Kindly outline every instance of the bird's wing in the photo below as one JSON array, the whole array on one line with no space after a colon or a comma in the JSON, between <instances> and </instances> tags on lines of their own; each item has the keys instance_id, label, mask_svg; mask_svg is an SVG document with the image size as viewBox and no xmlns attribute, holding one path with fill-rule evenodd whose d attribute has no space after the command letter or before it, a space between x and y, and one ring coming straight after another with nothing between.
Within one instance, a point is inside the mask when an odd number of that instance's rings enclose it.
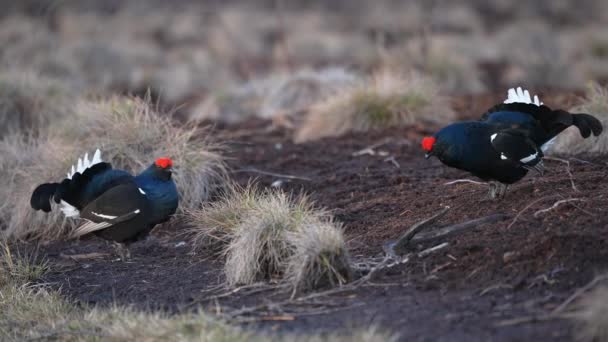
<instances>
[{"instance_id":1,"label":"bird's wing","mask_svg":"<svg viewBox=\"0 0 608 342\"><path fill-rule=\"evenodd\" d=\"M533 166L539 163L543 157L543 152L532 140L519 130L513 129L504 129L490 135L490 141L494 149L499 153L502 160L508 160L520 163L527 166Z\"/></svg>"},{"instance_id":2,"label":"bird's wing","mask_svg":"<svg viewBox=\"0 0 608 342\"><path fill-rule=\"evenodd\" d=\"M148 207L148 200L144 194L142 194L137 186L134 182L131 182L118 185L108 190L100 196L91 202L81 211L80 216L88 221L76 229L72 234L73 237L78 237L89 233L108 228L115 225L126 221L131 220L139 215L144 215Z\"/></svg>"}]
</instances>

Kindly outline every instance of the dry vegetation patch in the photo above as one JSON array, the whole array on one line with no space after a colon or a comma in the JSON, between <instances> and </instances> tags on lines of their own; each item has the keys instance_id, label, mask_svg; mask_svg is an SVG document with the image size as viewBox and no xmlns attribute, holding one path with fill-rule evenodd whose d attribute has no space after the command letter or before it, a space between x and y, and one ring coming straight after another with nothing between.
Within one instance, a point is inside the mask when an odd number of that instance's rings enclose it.
<instances>
[{"instance_id":1,"label":"dry vegetation patch","mask_svg":"<svg viewBox=\"0 0 608 342\"><path fill-rule=\"evenodd\" d=\"M312 202L305 196L291 196L281 191L269 190L260 190L252 184L244 188L233 186L227 190L219 201L208 204L201 209L189 211L187 216L199 248L211 248L215 250L222 250L226 257L225 274L229 285L250 284L260 281L276 279L286 281L296 290L309 290L327 286L336 286L348 282L351 276L350 261L340 225L334 222L327 211L315 209Z\"/></svg>"},{"instance_id":2,"label":"dry vegetation patch","mask_svg":"<svg viewBox=\"0 0 608 342\"><path fill-rule=\"evenodd\" d=\"M417 74L411 73L406 75L385 70L375 74L363 85L349 89L312 107L302 126L296 131L295 139L298 143L330 136L338 136L353 131L364 131L389 127L419 123L442 123L450 121L453 117L453 113L446 99L439 95L437 87L432 80Z\"/></svg>"},{"instance_id":3,"label":"dry vegetation patch","mask_svg":"<svg viewBox=\"0 0 608 342\"><path fill-rule=\"evenodd\" d=\"M588 87L585 98L581 104L569 110L573 113L586 113L594 116L601 121L605 131L598 136L591 136L584 140L580 135L579 130L575 127L570 127L558 136L555 143L551 148L551 152L562 154L572 154L587 153L604 154L608 153L608 134L605 132L608 127L608 89L592 82Z\"/></svg>"}]
</instances>

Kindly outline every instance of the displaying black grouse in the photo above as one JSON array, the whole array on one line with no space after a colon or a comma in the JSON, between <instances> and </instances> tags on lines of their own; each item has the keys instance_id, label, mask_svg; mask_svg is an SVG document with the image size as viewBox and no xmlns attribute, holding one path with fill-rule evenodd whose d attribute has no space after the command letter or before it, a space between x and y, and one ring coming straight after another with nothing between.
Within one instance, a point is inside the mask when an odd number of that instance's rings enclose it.
<instances>
[{"instance_id":1,"label":"displaying black grouse","mask_svg":"<svg viewBox=\"0 0 608 342\"><path fill-rule=\"evenodd\" d=\"M160 158L135 178L126 171L113 169L110 163L101 161L101 153L98 149L90 161L87 154L84 156L61 183L49 183L38 186L34 191L31 198L32 209L51 212L51 200L61 205L61 209L67 217L83 218L86 222L73 231L73 236L77 237L92 233L105 239L126 244L145 238L155 225L165 222L175 213L178 206L178 195L176 186L172 179L172 161L168 158Z\"/></svg>"},{"instance_id":2,"label":"displaying black grouse","mask_svg":"<svg viewBox=\"0 0 608 342\"><path fill-rule=\"evenodd\" d=\"M507 98L504 102L493 107L478 121L470 121L455 123L444 128L431 137L425 137L422 142L422 148L427 152L426 157L435 156L446 165L467 171L484 180L490 181L490 198L503 197L508 185L516 182L523 178L529 170L535 170L542 174L543 170L542 155L554 140L556 136L570 126L576 126L583 138L588 138L591 134L598 136L603 130L602 124L593 115L578 113L572 114L562 110L553 110L543 104L536 95L532 100L528 91L521 88L509 89Z\"/></svg>"}]
</instances>

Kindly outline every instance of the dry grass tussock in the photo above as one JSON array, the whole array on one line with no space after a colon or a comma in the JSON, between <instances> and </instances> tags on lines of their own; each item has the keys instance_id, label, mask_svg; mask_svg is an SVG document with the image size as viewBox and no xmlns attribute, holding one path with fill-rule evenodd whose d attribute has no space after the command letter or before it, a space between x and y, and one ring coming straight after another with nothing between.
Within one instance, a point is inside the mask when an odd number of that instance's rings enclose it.
<instances>
[{"instance_id":1,"label":"dry grass tussock","mask_svg":"<svg viewBox=\"0 0 608 342\"><path fill-rule=\"evenodd\" d=\"M302 126L296 131L295 140L301 142L332 136L338 136L353 131L363 131L382 128L419 123L444 123L450 121L453 117L453 113L446 99L438 94L438 88L431 79L413 73L405 74L384 70L373 75L369 81L358 87L354 87L312 107Z\"/></svg>"},{"instance_id":2,"label":"dry grass tussock","mask_svg":"<svg viewBox=\"0 0 608 342\"><path fill-rule=\"evenodd\" d=\"M604 286L594 290L582 300L581 309L575 319L578 325L578 332L577 336L580 341L591 342L603 342L608 341L608 287Z\"/></svg>"},{"instance_id":3,"label":"dry grass tussock","mask_svg":"<svg viewBox=\"0 0 608 342\"><path fill-rule=\"evenodd\" d=\"M290 335L276 336L258 335L232 327L202 312L172 315L158 312L137 311L128 307L112 306L108 308L91 307L84 304L77 305L63 298L58 291L48 289L43 285L35 285L31 282L39 279L49 267L47 263L36 263L35 258L21 257L3 245L0 262L0 329L4 338L11 340L97 341L101 340L122 341L165 341L169 340L190 341L260 341L328 342L355 341L367 342L384 341L396 341L396 336L378 331L374 328L362 329L346 335L324 335L302 336Z\"/></svg>"},{"instance_id":4,"label":"dry grass tussock","mask_svg":"<svg viewBox=\"0 0 608 342\"><path fill-rule=\"evenodd\" d=\"M41 76L35 73L19 70L11 70L9 71L0 71L0 138L13 133L21 131L31 130L35 133L47 125L64 117L70 113L70 105L74 98L79 96L77 91L68 85L57 80Z\"/></svg>"},{"instance_id":5,"label":"dry grass tussock","mask_svg":"<svg viewBox=\"0 0 608 342\"><path fill-rule=\"evenodd\" d=\"M220 200L205 203L201 208L196 208L187 210L185 217L191 227L190 232L193 236L194 244L196 248L218 252L222 251L230 242L231 237L235 229L260 202L264 194L258 190L256 186L252 184L242 187L233 183L229 183L221 191Z\"/></svg>"},{"instance_id":6,"label":"dry grass tussock","mask_svg":"<svg viewBox=\"0 0 608 342\"><path fill-rule=\"evenodd\" d=\"M576 127L570 127L558 136L555 143L551 148L550 152L561 154L572 154L587 153L604 154L608 153L608 135L605 131L597 137L592 136L584 140ZM601 121L605 130L608 128L608 88L599 85L594 83L589 85L585 96L585 100L579 105L569 110L571 113L587 113L593 115Z\"/></svg>"},{"instance_id":7,"label":"dry grass tussock","mask_svg":"<svg viewBox=\"0 0 608 342\"><path fill-rule=\"evenodd\" d=\"M286 281L296 290L308 290L328 286L335 286L343 284L350 280L351 274L349 254L346 249L340 225L334 222L328 212L314 208L313 203L305 196L291 196L280 191L258 189L254 184L243 188L236 186L228 187L219 201L207 204L201 209L188 211L187 216L198 248L222 251L226 257L225 272L229 285L249 284L264 280L275 279Z\"/></svg>"},{"instance_id":8,"label":"dry grass tussock","mask_svg":"<svg viewBox=\"0 0 608 342\"><path fill-rule=\"evenodd\" d=\"M294 291L306 291L316 289L343 285L352 279L352 271L350 267L350 259L340 225L335 222L314 220L310 222L306 222L303 228L288 234L288 241L295 248L288 262L286 276L289 283L293 285Z\"/></svg>"},{"instance_id":9,"label":"dry grass tussock","mask_svg":"<svg viewBox=\"0 0 608 342\"><path fill-rule=\"evenodd\" d=\"M314 219L321 214L314 210L312 204L305 196L294 199L282 192L268 192L260 197L254 207L244 215L244 219L233 229L230 235L230 242L226 250L226 259L225 270L227 281L230 285L243 284L249 284L282 276L285 270L289 258L292 254L292 247L287 238L287 233L301 229L306 222Z\"/></svg>"}]
</instances>

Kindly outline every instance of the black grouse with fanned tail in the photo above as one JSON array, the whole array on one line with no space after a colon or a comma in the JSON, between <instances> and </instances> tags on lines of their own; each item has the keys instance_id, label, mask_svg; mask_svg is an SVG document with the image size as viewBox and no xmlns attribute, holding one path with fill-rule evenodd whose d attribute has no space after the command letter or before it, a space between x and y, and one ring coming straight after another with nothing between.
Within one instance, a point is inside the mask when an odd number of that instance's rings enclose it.
<instances>
[{"instance_id":1,"label":"black grouse with fanned tail","mask_svg":"<svg viewBox=\"0 0 608 342\"><path fill-rule=\"evenodd\" d=\"M76 237L92 233L105 239L128 244L146 237L155 225L165 222L175 213L178 205L178 193L172 178L172 161L167 158L160 158L139 175L135 177L125 171L112 169L111 164L101 161L101 154L98 149L91 160L85 155L61 183L49 183L38 186L34 191L31 198L32 209L48 212L52 210L51 201L61 205L61 209L67 217L81 218L86 221L71 234Z\"/></svg>"},{"instance_id":2,"label":"black grouse with fanned tail","mask_svg":"<svg viewBox=\"0 0 608 342\"><path fill-rule=\"evenodd\" d=\"M427 153L427 157L435 156L446 165L467 171L484 180L490 181L490 197L494 198L504 196L507 186L522 179L530 169L542 174L544 170L542 161L544 153L553 142L556 136L570 126L577 127L582 137L598 136L603 130L602 123L591 115L582 113L572 113L562 110L553 110L542 103L536 95L532 100L528 91L518 88L508 90L508 97L504 102L493 107L478 121L470 121L455 123L443 128L433 136L424 138L421 145Z\"/></svg>"}]
</instances>

